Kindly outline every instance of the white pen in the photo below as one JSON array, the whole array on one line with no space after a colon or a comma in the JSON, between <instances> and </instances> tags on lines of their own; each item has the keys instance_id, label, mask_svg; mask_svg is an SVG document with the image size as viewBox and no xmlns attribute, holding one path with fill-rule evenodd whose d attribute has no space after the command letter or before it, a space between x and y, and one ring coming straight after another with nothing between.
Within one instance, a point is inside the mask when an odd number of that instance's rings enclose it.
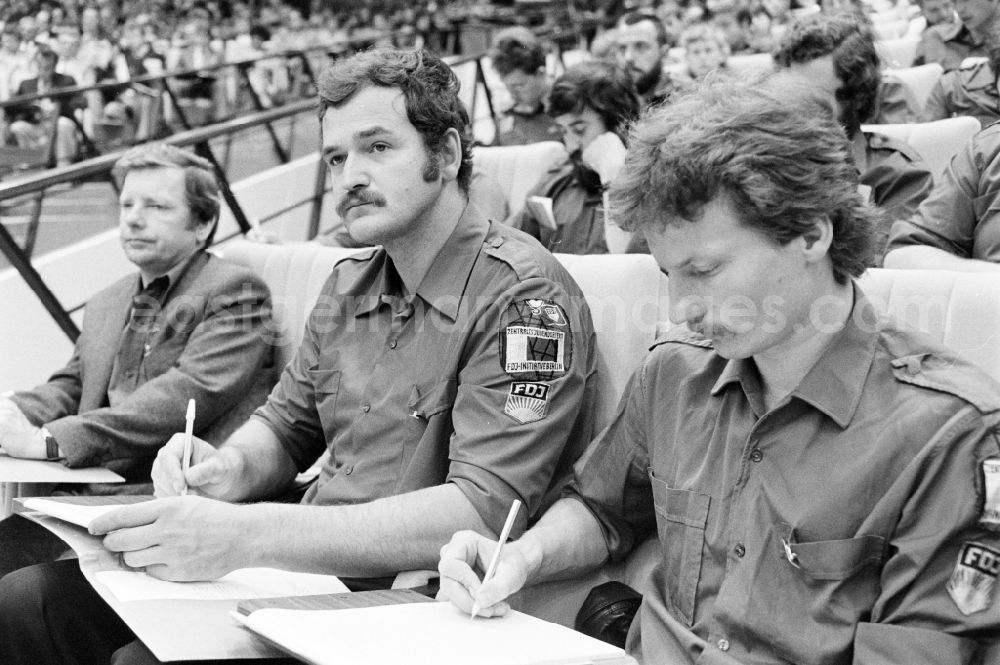
<instances>
[{"instance_id":1,"label":"white pen","mask_svg":"<svg viewBox=\"0 0 1000 665\"><path fill-rule=\"evenodd\" d=\"M190 466L193 446L193 429L195 417L195 400L190 398L187 407L184 443L182 457L182 474L184 482L180 494L185 496L188 490L186 478L186 474Z\"/></svg>"},{"instance_id":2,"label":"white pen","mask_svg":"<svg viewBox=\"0 0 1000 665\"><path fill-rule=\"evenodd\" d=\"M485 572L482 582L484 584L494 576L497 567L502 549L508 538L521 504L516 498L513 502L505 523L500 534L497 546L494 552L490 562ZM479 609L478 602L474 600L470 614L470 619L474 618Z\"/></svg>"}]
</instances>

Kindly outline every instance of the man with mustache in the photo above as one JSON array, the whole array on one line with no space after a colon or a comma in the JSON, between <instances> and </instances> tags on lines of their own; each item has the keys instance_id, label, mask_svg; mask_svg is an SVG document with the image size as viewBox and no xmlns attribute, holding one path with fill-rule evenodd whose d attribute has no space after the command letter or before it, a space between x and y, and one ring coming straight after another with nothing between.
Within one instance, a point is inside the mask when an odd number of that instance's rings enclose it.
<instances>
[{"instance_id":1,"label":"man with mustache","mask_svg":"<svg viewBox=\"0 0 1000 665\"><path fill-rule=\"evenodd\" d=\"M311 314L302 344L265 405L218 449L196 439L192 467L182 471L183 435L173 437L152 470L158 500L121 509L91 524L91 532L104 536L105 546L157 578L209 581L237 568L259 566L337 574L354 588L388 587L397 572L434 567L443 544L456 529L498 534L514 498L524 503L515 532L545 508L591 433L596 355L591 317L579 288L555 258L525 234L488 220L466 198L471 169L471 145L456 76L442 60L424 51L377 50L334 62L318 80L323 150L339 212L354 240L373 247L336 265ZM82 579L75 565L32 567L0 580L0 662L11 665L73 663L151 663L154 659ZM286 494L297 475L325 455L320 476L298 504L262 502Z\"/></svg>"},{"instance_id":2,"label":"man with mustache","mask_svg":"<svg viewBox=\"0 0 1000 665\"><path fill-rule=\"evenodd\" d=\"M605 218L603 195L605 187L616 175L625 156L624 135L628 122L639 114L639 102L632 84L623 71L613 64L590 60L570 68L554 82L548 98L548 112L554 119L568 153L568 160L552 168L528 194L528 205L510 220L511 225L524 230L553 252L580 254L594 254L623 250L628 238L620 241L613 227L609 233ZM552 217L548 217L533 204L533 196L551 200Z\"/></svg>"},{"instance_id":3,"label":"man with mustache","mask_svg":"<svg viewBox=\"0 0 1000 665\"><path fill-rule=\"evenodd\" d=\"M478 575L497 547L479 533L459 533L441 553L442 594L467 613L475 603L484 617L507 613L505 598L526 584L567 577L621 558L651 537L648 582L625 647L643 663L738 665L995 663L1000 643L1000 491L1000 385L957 355L879 313L855 281L868 265L875 212L858 193L849 146L827 100L790 97L767 88L724 83L647 114L632 131L626 161L609 194L615 215L643 233L661 269L669 275L670 319L678 326L662 337L632 377L613 419L582 458L563 497L523 536L504 547L493 578L482 584Z\"/></svg>"},{"instance_id":4,"label":"man with mustache","mask_svg":"<svg viewBox=\"0 0 1000 665\"><path fill-rule=\"evenodd\" d=\"M160 143L133 148L120 158L113 171L121 186L119 201L119 230L124 254L138 270L95 294L87 304L81 333L70 361L41 386L0 397L0 447L10 456L36 459L57 458L70 467L102 465L126 477L126 485L68 486L57 489L75 493L149 493L151 468L158 451L183 425L188 399L197 400L196 435L219 445L264 401L275 380L268 287L251 271L204 252L215 232L220 207L218 186L211 163L187 151ZM46 530L16 514L0 522L0 576L20 567L56 558L68 548Z\"/></svg>"}]
</instances>

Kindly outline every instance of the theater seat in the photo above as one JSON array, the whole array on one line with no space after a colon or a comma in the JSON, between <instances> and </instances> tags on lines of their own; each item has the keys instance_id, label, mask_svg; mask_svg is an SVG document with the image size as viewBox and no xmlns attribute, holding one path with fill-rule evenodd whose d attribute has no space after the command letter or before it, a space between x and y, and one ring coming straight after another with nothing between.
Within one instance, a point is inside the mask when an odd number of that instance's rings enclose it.
<instances>
[{"instance_id":1,"label":"theater seat","mask_svg":"<svg viewBox=\"0 0 1000 665\"><path fill-rule=\"evenodd\" d=\"M528 192L552 166L566 158L566 153L562 143L555 141L545 141L525 145L486 147L476 147L473 152L474 169L494 179L506 196L509 213L517 213L523 208Z\"/></svg>"},{"instance_id":2,"label":"theater seat","mask_svg":"<svg viewBox=\"0 0 1000 665\"><path fill-rule=\"evenodd\" d=\"M915 101L919 105L918 112L922 111L934 87L943 74L943 67L937 63L929 63L919 66L888 69L886 73L891 73L905 84L913 94Z\"/></svg>"},{"instance_id":3,"label":"theater seat","mask_svg":"<svg viewBox=\"0 0 1000 665\"><path fill-rule=\"evenodd\" d=\"M922 157L935 177L944 172L953 157L971 138L980 128L980 122L975 118L964 116L924 123L902 124L862 125L862 130L879 133L904 141L914 148Z\"/></svg>"}]
</instances>

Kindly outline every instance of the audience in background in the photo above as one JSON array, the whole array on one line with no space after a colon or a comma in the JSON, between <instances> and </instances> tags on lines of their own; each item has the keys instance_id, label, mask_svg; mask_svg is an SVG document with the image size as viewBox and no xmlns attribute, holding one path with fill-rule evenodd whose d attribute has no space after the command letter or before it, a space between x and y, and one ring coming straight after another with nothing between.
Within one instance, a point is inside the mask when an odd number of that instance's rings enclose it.
<instances>
[{"instance_id":1,"label":"audience in background","mask_svg":"<svg viewBox=\"0 0 1000 665\"><path fill-rule=\"evenodd\" d=\"M1000 118L1000 95L997 88L997 73L1000 69L1000 14L994 18L992 29L986 38L988 58L972 60L963 64L959 69L944 73L935 85L925 104L920 120L925 122L957 116L969 116L977 118L984 128Z\"/></svg>"},{"instance_id":2,"label":"audience in background","mask_svg":"<svg viewBox=\"0 0 1000 665\"><path fill-rule=\"evenodd\" d=\"M6 109L11 119L9 130L20 148L50 147L57 165L69 164L76 156L79 144L73 112L86 104L79 95L55 97L42 97L31 103ZM70 76L56 72L59 56L48 47L41 47L36 56L37 77L21 82L15 92L16 96L40 94L63 88L76 87L76 81Z\"/></svg>"},{"instance_id":3,"label":"audience in background","mask_svg":"<svg viewBox=\"0 0 1000 665\"><path fill-rule=\"evenodd\" d=\"M492 51L492 64L512 99L513 105L497 117L496 145L513 145L558 139L558 130L550 115L545 112L544 102L549 86L546 71L546 52L542 45L529 31L505 32L498 35Z\"/></svg>"},{"instance_id":4,"label":"audience in background","mask_svg":"<svg viewBox=\"0 0 1000 665\"><path fill-rule=\"evenodd\" d=\"M592 60L570 68L554 82L548 98L548 111L558 126L568 154L567 160L550 170L529 193L526 207L509 220L512 226L522 229L542 242L550 251L577 254L607 253L609 249L603 194L606 186L617 174L624 159L627 124L637 117L640 106L633 84L625 72L615 65ZM628 237L617 238L612 229L612 250L622 252L628 244Z\"/></svg>"},{"instance_id":5,"label":"audience in background","mask_svg":"<svg viewBox=\"0 0 1000 665\"><path fill-rule=\"evenodd\" d=\"M955 8L960 22L950 23L942 23L928 29L921 37L914 64L918 65L933 62L939 63L947 71L958 69L966 57L983 57L987 55L985 42L988 30L992 23L998 4L997 0L959 0Z\"/></svg>"},{"instance_id":6,"label":"audience in background","mask_svg":"<svg viewBox=\"0 0 1000 665\"><path fill-rule=\"evenodd\" d=\"M912 217L898 221L892 226L884 267L977 271L1000 271L1000 141L1000 124L994 124L978 132L953 158L950 165L940 177L930 194Z\"/></svg>"},{"instance_id":7,"label":"audience in background","mask_svg":"<svg viewBox=\"0 0 1000 665\"><path fill-rule=\"evenodd\" d=\"M665 28L655 15L634 12L625 15L618 21L615 38L619 62L630 75L642 102L646 106L660 103L668 99L678 89L678 85L674 80L663 68L663 61L669 47Z\"/></svg>"},{"instance_id":8,"label":"audience in background","mask_svg":"<svg viewBox=\"0 0 1000 665\"><path fill-rule=\"evenodd\" d=\"M928 194L932 185L932 176L915 150L903 142L874 132L861 132L861 124L869 120L875 112L880 82L881 61L875 47L873 36L867 24L852 14L813 14L792 24L773 55L787 80L797 81L799 90L819 94L836 102L840 121L852 145L855 166L858 170L860 182L872 204L884 212L885 220L876 233L875 252L876 266L880 263L891 223L909 217Z\"/></svg>"},{"instance_id":9,"label":"audience in background","mask_svg":"<svg viewBox=\"0 0 1000 665\"><path fill-rule=\"evenodd\" d=\"M721 29L709 24L697 24L686 29L681 33L679 44L684 50L684 58L686 65L686 72L692 82L702 81L705 77L714 72L726 72L726 62L730 52L730 46L725 34Z\"/></svg>"}]
</instances>

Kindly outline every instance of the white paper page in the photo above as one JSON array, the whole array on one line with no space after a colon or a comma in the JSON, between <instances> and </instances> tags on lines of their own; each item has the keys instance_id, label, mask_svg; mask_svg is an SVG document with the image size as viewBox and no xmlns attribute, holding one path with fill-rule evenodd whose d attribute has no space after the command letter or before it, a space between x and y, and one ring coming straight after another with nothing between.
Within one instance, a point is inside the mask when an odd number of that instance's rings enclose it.
<instances>
[{"instance_id":1,"label":"white paper page","mask_svg":"<svg viewBox=\"0 0 1000 665\"><path fill-rule=\"evenodd\" d=\"M102 467L74 468L68 468L60 463L41 460L14 458L0 450L0 482L49 483L119 483L124 482L124 478L114 472Z\"/></svg>"},{"instance_id":2,"label":"white paper page","mask_svg":"<svg viewBox=\"0 0 1000 665\"><path fill-rule=\"evenodd\" d=\"M453 665L573 665L585 663L615 664L632 662L623 650L562 626L516 612L497 619L471 618L448 603L413 603L356 609L311 611L276 609L257 610L243 620L248 627L310 662L320 665Z\"/></svg>"},{"instance_id":3,"label":"white paper page","mask_svg":"<svg viewBox=\"0 0 1000 665\"><path fill-rule=\"evenodd\" d=\"M553 199L548 197L538 196L530 196L526 201L526 205L532 214L541 225L553 231L557 230L557 223L554 216Z\"/></svg>"},{"instance_id":4,"label":"white paper page","mask_svg":"<svg viewBox=\"0 0 1000 665\"><path fill-rule=\"evenodd\" d=\"M119 601L180 599L189 600L216 600L245 599L311 595L349 592L347 588L336 576L292 572L269 568L245 568L231 572L215 581L201 582L174 582L157 579L142 572L118 571L104 571L96 574L96 579L107 587Z\"/></svg>"},{"instance_id":5,"label":"white paper page","mask_svg":"<svg viewBox=\"0 0 1000 665\"><path fill-rule=\"evenodd\" d=\"M70 523L78 525L86 528L92 520L103 514L125 507L125 504L89 505L79 505L40 498L30 498L23 501L24 508L44 513Z\"/></svg>"}]
</instances>

